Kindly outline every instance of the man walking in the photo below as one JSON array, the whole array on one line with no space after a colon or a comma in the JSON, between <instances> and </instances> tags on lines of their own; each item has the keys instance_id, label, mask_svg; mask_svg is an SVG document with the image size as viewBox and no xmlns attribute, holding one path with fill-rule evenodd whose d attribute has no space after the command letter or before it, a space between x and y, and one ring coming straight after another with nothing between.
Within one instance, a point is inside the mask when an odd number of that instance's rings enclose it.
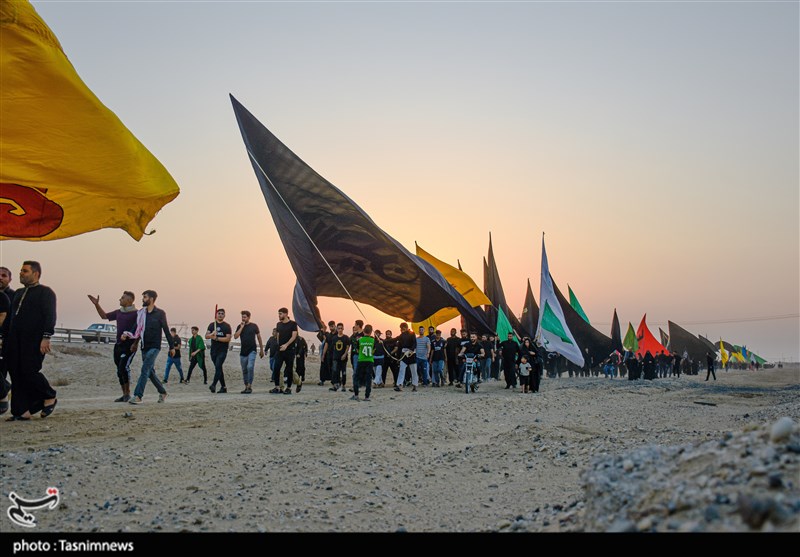
<instances>
[{"instance_id":1,"label":"man walking","mask_svg":"<svg viewBox=\"0 0 800 557\"><path fill-rule=\"evenodd\" d=\"M132 291L124 291L119 300L119 309L106 313L99 303L99 296L86 295L94 306L100 318L116 322L116 340L113 355L117 375L123 395L113 402L128 402L130 398L130 367L139 343L138 339L128 338L122 340L123 333L133 334L136 330L137 316L137 311L134 304L135 296Z\"/></svg>"},{"instance_id":2,"label":"man walking","mask_svg":"<svg viewBox=\"0 0 800 557\"><path fill-rule=\"evenodd\" d=\"M241 339L240 354L240 363L243 375L244 389L240 394L251 394L254 375L254 370L256 355L256 340L258 344L258 352L259 358L264 358L264 351L262 339L258 325L250 321L252 313L248 310L241 310L241 322L237 327L234 337L236 339Z\"/></svg>"},{"instance_id":3,"label":"man walking","mask_svg":"<svg viewBox=\"0 0 800 557\"><path fill-rule=\"evenodd\" d=\"M199 336L199 328L196 326L192 326L191 331L192 335L188 342L188 346L190 358L190 364L186 379L187 385L190 381L192 372L195 366L199 366L203 373L204 379L204 384L207 384L207 373L205 361L205 348L206 348L204 339Z\"/></svg>"},{"instance_id":4,"label":"man walking","mask_svg":"<svg viewBox=\"0 0 800 557\"><path fill-rule=\"evenodd\" d=\"M375 339L372 335L373 330L371 325L367 324L359 338L357 357L357 367L354 376L353 395L352 400L358 401L359 388L363 385L365 388L365 396L364 401L369 401L370 397L374 373L374 357Z\"/></svg>"},{"instance_id":5,"label":"man walking","mask_svg":"<svg viewBox=\"0 0 800 557\"><path fill-rule=\"evenodd\" d=\"M172 345L174 350L173 355L168 356L163 380L163 384L168 384L168 380L170 369L174 365L178 371L181 384L185 383L182 368L180 349L182 345L182 340L178 334L176 328L170 328L170 335L173 341Z\"/></svg>"},{"instance_id":6,"label":"man walking","mask_svg":"<svg viewBox=\"0 0 800 557\"><path fill-rule=\"evenodd\" d=\"M158 402L164 402L167 396L167 392L159 380L154 367L156 359L161 349L162 337L163 332L169 347L169 354L174 356L173 340L169 330L166 313L156 306L157 293L153 290L145 290L142 295L142 307L137 313L137 326L134 335L124 332L121 338L141 339L143 361L141 371L134 392L134 396L128 403L133 404L141 404L145 388L148 380L152 382L159 393Z\"/></svg>"},{"instance_id":7,"label":"man walking","mask_svg":"<svg viewBox=\"0 0 800 557\"><path fill-rule=\"evenodd\" d=\"M410 368L412 379L412 392L416 392L419 381L417 369L417 359L416 355L417 341L415 334L409 328L407 323L403 322L400 326L401 333L398 338L397 346L401 355L399 372L399 376L394 390L398 392L402 392L402 386L404 385L406 370Z\"/></svg>"},{"instance_id":8,"label":"man walking","mask_svg":"<svg viewBox=\"0 0 800 557\"><path fill-rule=\"evenodd\" d=\"M218 393L227 393L223 369L223 365L226 358L232 336L232 331L231 327L224 319L226 314L224 309L219 308L216 312L215 321L209 324L205 337L207 339L211 339L211 343L210 356L215 369L215 375L209 388L212 393L216 393L216 387L219 382L221 388Z\"/></svg>"},{"instance_id":9,"label":"man walking","mask_svg":"<svg viewBox=\"0 0 800 557\"><path fill-rule=\"evenodd\" d=\"M11 416L7 421L20 420L30 420L33 413L41 412L41 417L47 417L54 411L57 401L56 394L41 371L43 361L46 354L50 353L50 339L54 332L56 320L56 296L52 289L40 284L41 266L37 261L24 261L20 271L20 282L25 289L16 291L10 309L8 335L3 340L5 363L13 381L13 395L11 399Z\"/></svg>"},{"instance_id":10,"label":"man walking","mask_svg":"<svg viewBox=\"0 0 800 557\"><path fill-rule=\"evenodd\" d=\"M276 325L278 345L278 350L275 360L275 373L277 377L274 388L279 389L279 382L282 372L281 366L285 365L286 371L286 387L282 394L291 394L291 387L293 383L293 376L295 353L295 342L298 336L298 328L296 323L288 318L288 309L284 307L278 310L279 321Z\"/></svg>"}]
</instances>

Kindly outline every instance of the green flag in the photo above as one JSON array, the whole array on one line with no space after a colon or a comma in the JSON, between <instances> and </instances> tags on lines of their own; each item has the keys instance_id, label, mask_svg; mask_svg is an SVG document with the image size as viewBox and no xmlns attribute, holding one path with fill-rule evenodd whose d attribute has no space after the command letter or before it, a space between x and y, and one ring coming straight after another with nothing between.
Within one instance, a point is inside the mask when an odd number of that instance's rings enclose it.
<instances>
[{"instance_id":1,"label":"green flag","mask_svg":"<svg viewBox=\"0 0 800 557\"><path fill-rule=\"evenodd\" d=\"M498 312L498 316L496 330L498 337L498 341L501 342L507 339L507 335L510 333L514 334L514 340L519 344L520 342L518 338L502 308L497 308Z\"/></svg>"},{"instance_id":2,"label":"green flag","mask_svg":"<svg viewBox=\"0 0 800 557\"><path fill-rule=\"evenodd\" d=\"M630 352L636 352L638 349L638 341L634 330L631 323L629 321L629 326L623 341L623 348Z\"/></svg>"},{"instance_id":3,"label":"green flag","mask_svg":"<svg viewBox=\"0 0 800 557\"><path fill-rule=\"evenodd\" d=\"M568 288L570 303L571 307L583 318L583 320L590 324L588 317L585 313L580 304L577 298L569 285L568 284Z\"/></svg>"}]
</instances>

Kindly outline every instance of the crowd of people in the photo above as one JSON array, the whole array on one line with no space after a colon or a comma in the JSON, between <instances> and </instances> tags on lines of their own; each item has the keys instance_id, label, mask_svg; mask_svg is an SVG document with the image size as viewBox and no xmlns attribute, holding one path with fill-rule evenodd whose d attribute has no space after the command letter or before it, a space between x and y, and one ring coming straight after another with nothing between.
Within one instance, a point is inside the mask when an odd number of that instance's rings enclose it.
<instances>
[{"instance_id":1,"label":"crowd of people","mask_svg":"<svg viewBox=\"0 0 800 557\"><path fill-rule=\"evenodd\" d=\"M396 337L390 329L383 332L357 319L348 335L342 322L328 321L328 330L318 331L320 365L319 386L330 383L330 391L352 392L352 400L369 400L373 390L388 386L391 372L391 387L399 393L406 389L456 387L474 394L482 383L505 381L505 389L520 389L520 393L538 393L541 377L584 376L626 377L631 380L698 374L700 362L686 354L613 352L597 364L586 349L585 365L579 368L558 353L548 353L526 336L519 342L512 332L504 338L452 328L447 339L434 327L421 327L416 335L407 323L401 323ZM289 394L302 391L309 347L285 307L278 309L278 320L265 344L249 309L240 311L241 321L234 329L226 320L226 309L217 308L202 337L199 326L191 326L191 337L183 340L174 328L169 328L167 314L155 304L159 295L153 290L142 291L141 308L135 308L135 294L124 290L117 309L107 312L101 306L99 296L88 295L100 318L115 322L117 329L112 359L122 394L114 401L141 405L148 382L159 392L158 402L165 402L172 367L177 371L179 384L190 384L195 367L202 371L204 386L210 382L205 353L208 349L213 372L209 390L220 395L228 392L223 365L231 349L231 340L238 340L244 394L252 394L256 359L268 358L273 394ZM57 403L56 392L41 372L43 358L49 351L56 320L56 293L40 283L41 265L34 261L24 261L19 279L24 288L16 291L10 287L11 271L0 266L0 337L3 341L0 362L0 415L11 409L11 420L27 420L38 412L44 418L53 412ZM156 361L165 341L169 352L161 379L156 371ZM715 355L708 352L706 381L715 376ZM141 369L134 384L131 369L136 353L141 352ZM185 344L190 366L184 376L181 354ZM352 384L348 390L348 365ZM312 356L317 347L311 344Z\"/></svg>"}]
</instances>

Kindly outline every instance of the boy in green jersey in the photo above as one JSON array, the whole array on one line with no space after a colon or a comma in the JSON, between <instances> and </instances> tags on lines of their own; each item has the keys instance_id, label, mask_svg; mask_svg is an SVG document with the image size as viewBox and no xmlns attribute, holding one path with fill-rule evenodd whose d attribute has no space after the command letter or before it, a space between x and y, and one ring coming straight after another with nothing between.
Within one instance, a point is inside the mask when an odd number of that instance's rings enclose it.
<instances>
[{"instance_id":1,"label":"boy in green jersey","mask_svg":"<svg viewBox=\"0 0 800 557\"><path fill-rule=\"evenodd\" d=\"M373 330L372 326L368 324L363 328L363 335L358 340L357 368L354 374L354 395L350 399L358 401L359 386L365 385L365 396L364 400L368 402L371 392L372 382L374 374L374 358L375 338L372 336Z\"/></svg>"}]
</instances>

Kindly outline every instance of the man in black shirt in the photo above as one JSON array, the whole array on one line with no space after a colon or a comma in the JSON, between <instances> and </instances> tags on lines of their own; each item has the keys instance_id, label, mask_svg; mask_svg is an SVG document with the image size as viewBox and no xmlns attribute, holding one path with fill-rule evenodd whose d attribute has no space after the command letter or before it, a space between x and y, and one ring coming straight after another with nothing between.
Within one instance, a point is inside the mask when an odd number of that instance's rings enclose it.
<instances>
[{"instance_id":1,"label":"man in black shirt","mask_svg":"<svg viewBox=\"0 0 800 557\"><path fill-rule=\"evenodd\" d=\"M431 356L432 386L435 387L441 387L445 378L443 373L446 362L446 353L445 351L446 341L442 339L440 330L435 330L434 334L434 338L431 342Z\"/></svg>"},{"instance_id":2,"label":"man in black shirt","mask_svg":"<svg viewBox=\"0 0 800 557\"><path fill-rule=\"evenodd\" d=\"M133 404L141 404L145 388L148 380L152 382L159 393L158 402L164 402L167 396L167 392L159 380L154 367L156 359L161 349L162 332L166 338L169 348L169 354L174 356L173 340L169 330L167 317L164 311L154 305L158 294L153 290L145 290L142 295L142 307L137 314L137 323L136 330L132 335L124 331L121 337L123 341L128 338L141 339L142 367L134 392L134 396L128 403Z\"/></svg>"},{"instance_id":3,"label":"man in black shirt","mask_svg":"<svg viewBox=\"0 0 800 557\"><path fill-rule=\"evenodd\" d=\"M223 368L223 364L226 358L232 336L232 330L230 325L224 321L226 313L224 309L220 308L216 311L215 321L209 324L205 337L207 339L211 339L210 356L215 368L215 373L213 381L209 388L212 393L216 392L216 386L219 381L221 387L218 393L227 393Z\"/></svg>"},{"instance_id":4,"label":"man in black shirt","mask_svg":"<svg viewBox=\"0 0 800 557\"><path fill-rule=\"evenodd\" d=\"M10 322L7 336L3 340L7 368L11 375L13 386L13 395L11 399L11 416L8 420L29 420L31 415L40 411L43 418L52 413L57 403L56 394L41 371L42 363L46 354L50 353L50 339L53 334L56 321L56 297L52 289L39 283L42 268L37 261L24 261L20 273L20 282L25 288L16 292L10 308Z\"/></svg>"},{"instance_id":5,"label":"man in black shirt","mask_svg":"<svg viewBox=\"0 0 800 557\"><path fill-rule=\"evenodd\" d=\"M10 324L10 307L14 296L15 290L9 286L12 278L12 272L6 267L0 266L0 293L4 293L7 298L8 304L6 308L7 314L5 324L0 324L0 339L7 335L8 327ZM4 363L1 348L0 351L0 414L5 413L8 409L9 404L8 399L11 386L7 379L7 369Z\"/></svg>"},{"instance_id":6,"label":"man in black shirt","mask_svg":"<svg viewBox=\"0 0 800 557\"><path fill-rule=\"evenodd\" d=\"M286 371L286 387L282 394L291 394L291 387L293 383L293 376L295 353L295 344L298 334L297 324L288 318L288 309L284 307L278 310L279 321L276 325L278 336L278 351L275 358L275 373L277 376L275 383L275 387L271 392L275 393L280 392L279 382L282 373L281 368L285 363Z\"/></svg>"},{"instance_id":7,"label":"man in black shirt","mask_svg":"<svg viewBox=\"0 0 800 557\"><path fill-rule=\"evenodd\" d=\"M451 328L450 335L446 340L445 347L449 386L453 386L458 379L458 361L457 356L461 347L461 340L457 335L457 331L455 328Z\"/></svg>"},{"instance_id":8,"label":"man in black shirt","mask_svg":"<svg viewBox=\"0 0 800 557\"><path fill-rule=\"evenodd\" d=\"M508 333L508 339L500 343L500 349L502 357L504 375L506 383L506 389L516 388L517 379L516 378L516 364L519 352L519 346L515 339L513 333Z\"/></svg>"},{"instance_id":9,"label":"man in black shirt","mask_svg":"<svg viewBox=\"0 0 800 557\"><path fill-rule=\"evenodd\" d=\"M296 392L301 392L302 384L305 380L305 361L308 354L308 344L304 337L299 336L295 342L296 348L295 347L296 359L296 370L297 374L300 379L296 386Z\"/></svg>"},{"instance_id":10,"label":"man in black shirt","mask_svg":"<svg viewBox=\"0 0 800 557\"><path fill-rule=\"evenodd\" d=\"M470 333L470 339L461 349L459 356L465 358L465 363L468 355L473 361L471 371L465 367L465 371L463 379L465 386L469 386L471 392L476 392L477 388L477 379L476 375L479 370L479 359L485 357L485 352L482 345L478 340L477 333Z\"/></svg>"},{"instance_id":11,"label":"man in black shirt","mask_svg":"<svg viewBox=\"0 0 800 557\"><path fill-rule=\"evenodd\" d=\"M328 348L332 354L331 368L332 378L332 387L328 390L335 391L340 389L346 392L346 380L347 358L351 346L349 337L344 334L344 327L343 323L336 323L337 334L332 339Z\"/></svg>"},{"instance_id":12,"label":"man in black shirt","mask_svg":"<svg viewBox=\"0 0 800 557\"><path fill-rule=\"evenodd\" d=\"M394 390L400 392L404 383L406 369L410 368L412 380L412 392L416 392L419 381L416 362L416 348L417 344L415 334L409 328L406 322L400 324L401 335L398 338L398 348L400 355L400 364L398 381Z\"/></svg>"},{"instance_id":13,"label":"man in black shirt","mask_svg":"<svg viewBox=\"0 0 800 557\"><path fill-rule=\"evenodd\" d=\"M254 370L256 355L256 339L258 343L258 352L259 358L264 358L264 353L263 344L258 325L250 322L251 312L247 310L242 310L241 315L242 321L237 327L234 337L236 339L241 339L240 352L240 363L243 375L244 389L240 394L248 394L252 393L252 386L254 375Z\"/></svg>"},{"instance_id":14,"label":"man in black shirt","mask_svg":"<svg viewBox=\"0 0 800 557\"><path fill-rule=\"evenodd\" d=\"M332 373L331 369L332 363L332 350L330 349L331 343L336 334L336 323L332 320L328 322L329 331L325 332L322 328L317 334L317 338L321 341L320 354L320 380L318 385L322 386L326 381L331 379Z\"/></svg>"},{"instance_id":15,"label":"man in black shirt","mask_svg":"<svg viewBox=\"0 0 800 557\"><path fill-rule=\"evenodd\" d=\"M382 342L385 352L385 356L384 361L385 365L382 374L382 380L384 385L386 384L388 371L391 370L393 378L393 385L397 387L397 382L399 371L399 360L397 356L397 346L398 338L393 338L393 334L391 330L387 330L385 333L386 337Z\"/></svg>"}]
</instances>

